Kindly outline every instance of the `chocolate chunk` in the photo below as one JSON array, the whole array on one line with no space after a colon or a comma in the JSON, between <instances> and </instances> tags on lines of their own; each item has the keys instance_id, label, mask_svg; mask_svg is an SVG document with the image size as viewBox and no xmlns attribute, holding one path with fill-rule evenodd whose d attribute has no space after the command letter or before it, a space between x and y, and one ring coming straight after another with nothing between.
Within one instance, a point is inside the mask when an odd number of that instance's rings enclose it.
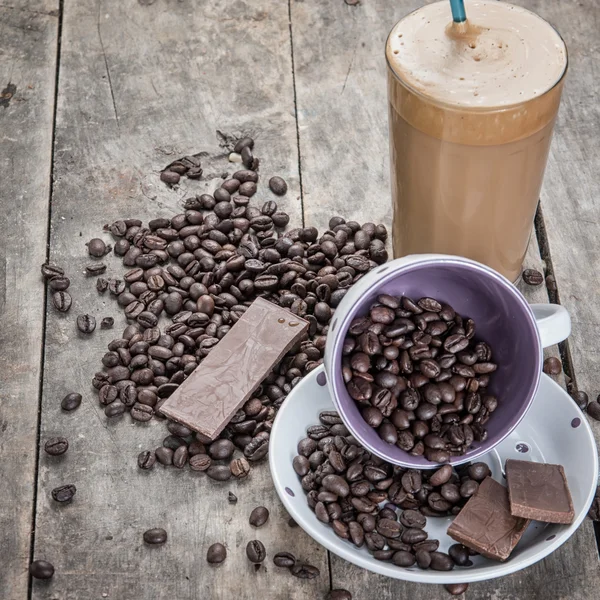
<instances>
[{"instance_id":1,"label":"chocolate chunk","mask_svg":"<svg viewBox=\"0 0 600 600\"><path fill-rule=\"evenodd\" d=\"M517 460L506 460L506 473L511 514L515 516L549 523L570 524L574 518L574 509L564 470L561 465L539 463Z\"/></svg>"},{"instance_id":2,"label":"chocolate chunk","mask_svg":"<svg viewBox=\"0 0 600 600\"><path fill-rule=\"evenodd\" d=\"M184 383L178 387L160 409L162 414L214 440L236 412L247 400L273 368L304 334L310 323L290 312L261 298L257 298Z\"/></svg>"},{"instance_id":3,"label":"chocolate chunk","mask_svg":"<svg viewBox=\"0 0 600 600\"><path fill-rule=\"evenodd\" d=\"M488 476L480 485L477 491L467 503L448 528L447 534L457 541L491 559L503 561L507 559L527 528L529 520L511 515L508 493L505 487Z\"/></svg>"}]
</instances>

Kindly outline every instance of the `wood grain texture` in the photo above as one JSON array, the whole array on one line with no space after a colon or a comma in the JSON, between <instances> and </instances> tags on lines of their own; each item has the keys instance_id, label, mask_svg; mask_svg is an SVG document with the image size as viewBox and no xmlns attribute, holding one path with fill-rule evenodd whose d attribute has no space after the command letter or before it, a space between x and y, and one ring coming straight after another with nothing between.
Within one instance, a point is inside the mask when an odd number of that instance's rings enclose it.
<instances>
[{"instance_id":1,"label":"wood grain texture","mask_svg":"<svg viewBox=\"0 0 600 600\"><path fill-rule=\"evenodd\" d=\"M93 0L88 2L65 1L56 132L55 192L53 198L51 256L66 267L72 280L73 308L65 317L49 310L41 439L62 434L71 439L68 453L60 458L40 456L36 552L54 563L57 571L51 583L33 582L35 600L100 598L141 600L263 598L315 599L329 587L327 553L299 529L289 529L285 512L275 494L266 461L254 468L246 481L210 482L204 474L157 466L152 472L140 472L135 463L139 451L157 448L168 433L163 423L133 424L128 416L108 422L89 383L110 340L119 336L126 320L109 296L98 296L92 281L81 273L88 261L84 242L101 234L103 224L124 217L152 218L181 212L180 200L188 195L216 189L221 172L240 168L228 162L222 135L253 134L263 179L254 203L273 199L265 183L275 173L286 178L290 191L277 203L291 213L292 223L300 224L301 212L287 3L268 0L207 2ZM187 181L172 191L159 181L158 172L179 155L204 151L206 182ZM273 554L286 549L321 569L321 577L313 581L300 581L272 564ZM75 316L86 312L97 317L112 315L116 321L114 332L98 330L86 338L76 332ZM269 554L264 566L257 573L245 556L246 543L254 538L263 541ZM51 488L71 481L79 490L72 504L58 507L50 498ZM166 545L154 549L143 544L142 533L150 527L165 527L170 538ZM218 569L206 564L206 550L215 541L228 545L228 559ZM261 503L272 512L268 523L258 531L248 525L250 510ZM80 391L85 399L75 413L61 413L59 401L68 391ZM108 277L123 273L119 260L109 256ZM228 490L239 496L237 505L227 503Z\"/></svg>"},{"instance_id":2,"label":"wood grain texture","mask_svg":"<svg viewBox=\"0 0 600 600\"><path fill-rule=\"evenodd\" d=\"M44 288L40 275L40 266L45 260L49 198L58 21L58 0L31 1L14 7L0 5L0 174L0 366L0 516L0 599L25 598L27 594L34 493L38 410L42 351Z\"/></svg>"},{"instance_id":3,"label":"wood grain texture","mask_svg":"<svg viewBox=\"0 0 600 600\"><path fill-rule=\"evenodd\" d=\"M350 7L343 2L322 3L315 0L291 0L293 41L305 215L307 225L326 226L331 213L360 221L392 223L389 183L387 111L384 46L386 37L393 24L405 14L421 5L421 1L374 0ZM596 545L592 525L587 521L568 543L544 561L510 577L471 585L468 597L488 600L583 599L589 597L589 590L600 583ZM412 598L416 600L449 597L443 588L395 581L369 573L333 555L331 561L333 587L347 587L357 598ZM525 261L526 267L544 269L536 238L532 236ZM548 302L545 286L533 288L520 281L519 287L530 302ZM540 2L521 2L548 17ZM543 2L544 9L552 4L554 13L560 13L559 2ZM561 195L563 211L568 211L569 199ZM558 349L554 347L545 351L545 356L558 355ZM551 176L546 182L545 190L554 190ZM552 224L559 230L562 224L557 218ZM576 178L578 170L571 166L571 175ZM590 32L587 46L594 43ZM576 139L570 152L576 153ZM563 375L556 378L564 386ZM586 28L591 32L593 19ZM576 22L571 25L574 33L577 27ZM592 85L588 78L588 95ZM588 292L590 306L593 296ZM590 134L589 144L594 143Z\"/></svg>"}]
</instances>

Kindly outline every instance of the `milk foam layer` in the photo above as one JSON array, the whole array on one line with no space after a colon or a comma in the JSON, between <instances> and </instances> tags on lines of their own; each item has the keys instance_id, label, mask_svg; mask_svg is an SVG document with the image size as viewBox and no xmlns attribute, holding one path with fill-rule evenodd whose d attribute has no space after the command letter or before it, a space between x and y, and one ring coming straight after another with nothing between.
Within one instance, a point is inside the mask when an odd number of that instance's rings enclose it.
<instances>
[{"instance_id":1,"label":"milk foam layer","mask_svg":"<svg viewBox=\"0 0 600 600\"><path fill-rule=\"evenodd\" d=\"M401 20L390 33L386 48L387 61L398 77L415 90L436 101L455 106L489 108L508 106L530 100L549 90L561 79L567 64L567 52L561 37L546 21L526 9L493 0L480 0L466 3L467 23L453 24L448 0L443 0L420 8Z\"/></svg>"}]
</instances>

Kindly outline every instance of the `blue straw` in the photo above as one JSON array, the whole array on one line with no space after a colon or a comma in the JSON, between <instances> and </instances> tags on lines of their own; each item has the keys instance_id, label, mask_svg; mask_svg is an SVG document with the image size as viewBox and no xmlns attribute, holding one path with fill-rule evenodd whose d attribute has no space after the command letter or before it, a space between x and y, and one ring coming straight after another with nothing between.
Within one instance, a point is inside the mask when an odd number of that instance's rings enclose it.
<instances>
[{"instance_id":1,"label":"blue straw","mask_svg":"<svg viewBox=\"0 0 600 600\"><path fill-rule=\"evenodd\" d=\"M464 0L450 0L451 8L452 13L454 22L459 23L466 21L466 14L464 6Z\"/></svg>"}]
</instances>

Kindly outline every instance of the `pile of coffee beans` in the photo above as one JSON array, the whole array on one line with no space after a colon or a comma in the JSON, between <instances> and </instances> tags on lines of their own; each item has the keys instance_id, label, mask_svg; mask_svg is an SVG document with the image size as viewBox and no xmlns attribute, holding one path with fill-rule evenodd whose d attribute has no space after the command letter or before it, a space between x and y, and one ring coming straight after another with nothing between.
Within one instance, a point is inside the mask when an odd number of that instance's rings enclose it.
<instances>
[{"instance_id":1,"label":"pile of coffee beans","mask_svg":"<svg viewBox=\"0 0 600 600\"><path fill-rule=\"evenodd\" d=\"M444 463L452 456L464 454L474 441L484 441L487 436L485 425L498 404L496 397L485 392L491 376L498 366L492 360L492 350L487 343L475 340L475 324L472 319L461 317L448 305L431 298L422 298L415 302L412 298L380 295L367 315L357 318L351 323L343 346L342 369L348 392L360 408L364 420L379 433L382 440L414 455L423 455L430 461Z\"/></svg>"},{"instance_id":2,"label":"pile of coffee beans","mask_svg":"<svg viewBox=\"0 0 600 600\"><path fill-rule=\"evenodd\" d=\"M120 337L111 341L102 360L103 368L92 380L108 418L128 413L134 421L143 422L160 417L160 407L228 331L257 297L262 297L310 321L308 337L285 357L232 419L216 442L175 423L167 423L170 434L158 449L141 453L137 461L141 469L151 468L157 463L183 468L186 464L218 481L247 476L252 463L264 458L268 450L269 434L275 414L291 389L310 371L321 364L331 315L351 285L377 265L387 261L385 226L368 223L363 225L334 216L321 236L314 226L281 232L289 224L289 216L270 199L259 208L250 205L249 198L256 192L258 173L253 169L257 159L250 155L254 141L247 137L236 144L247 168L224 180L212 195L206 194L184 200L186 211L171 218L154 218L146 227L137 219L123 219L105 227L115 238L114 251L129 269L121 279L97 279L99 294L108 290L131 322ZM268 182L273 193L284 194L288 187L284 180L276 176ZM89 334L95 324L86 314L77 320L81 331ZM166 171L180 175L187 164L182 160L171 164ZM244 457L233 457L236 448Z\"/></svg>"},{"instance_id":3,"label":"pile of coffee beans","mask_svg":"<svg viewBox=\"0 0 600 600\"><path fill-rule=\"evenodd\" d=\"M425 528L427 518L457 515L470 497L477 491L480 482L490 475L490 469L484 462L462 465L454 469L448 464L436 470L409 470L388 464L366 450L349 434L336 411L327 411L320 414L320 424L307 428L307 436L298 443L298 454L293 461L293 466L307 495L307 502L317 519L331 526L335 534L359 547L365 545L375 559L406 567L417 564L420 568L447 571L457 566L470 566L473 552L460 544L452 545L447 554L439 551L439 541L429 538Z\"/></svg>"}]
</instances>

